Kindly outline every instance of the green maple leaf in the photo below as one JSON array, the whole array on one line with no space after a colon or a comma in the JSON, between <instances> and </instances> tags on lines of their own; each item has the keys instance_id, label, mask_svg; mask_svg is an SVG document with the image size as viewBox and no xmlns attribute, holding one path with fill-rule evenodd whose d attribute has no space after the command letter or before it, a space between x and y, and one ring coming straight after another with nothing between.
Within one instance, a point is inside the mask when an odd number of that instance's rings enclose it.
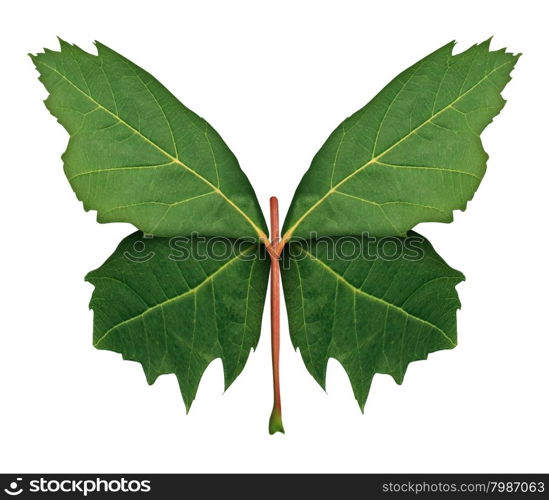
<instances>
[{"instance_id":1,"label":"green maple leaf","mask_svg":"<svg viewBox=\"0 0 549 500\"><path fill-rule=\"evenodd\" d=\"M184 106L161 84L148 73L104 45L97 43L98 55L94 56L61 40L61 51L48 51L31 57L40 73L40 79L50 93L45 105L71 135L69 145L63 156L65 172L71 185L86 210L97 210L99 222L130 222L143 232L163 236L185 235L195 232L210 236L245 237L263 237L268 230L254 192L246 176L241 170L235 157L211 125Z\"/></svg>"},{"instance_id":2,"label":"green maple leaf","mask_svg":"<svg viewBox=\"0 0 549 500\"><path fill-rule=\"evenodd\" d=\"M271 204L271 242L255 193L230 150L210 125L182 104L151 75L99 42L97 57L61 41L61 51L47 51L32 58L50 95L45 104L70 134L69 146L63 156L65 171L71 185L86 210L96 210L99 222L130 222L143 232L156 235L148 239L140 231L126 238L106 262L86 277L95 287L91 303L94 313L94 345L142 363L149 384L165 373L176 374L187 409L191 406L204 370L213 359L222 358L227 388L241 372L251 350L258 344L269 266L271 271L272 336L275 403L269 430L282 431L278 377L278 283L280 258L291 338L313 377L324 387L328 358L338 359L348 373L357 401L363 409L374 374L385 372L401 384L408 364L438 350L453 348L457 342L456 311L460 305L455 287L464 277L445 263L426 239L410 231L418 222L450 222L456 209L464 210L484 175L487 159L479 135L505 105L501 93L518 58L504 50L489 51L489 40L453 56L453 43L440 48L396 77L367 105L340 124L319 151L297 189L279 239L277 202ZM389 235L403 250L389 258L378 251ZM356 253L351 258L334 250L350 241ZM215 244L226 250L212 255Z\"/></svg>"},{"instance_id":3,"label":"green maple leaf","mask_svg":"<svg viewBox=\"0 0 549 500\"><path fill-rule=\"evenodd\" d=\"M222 358L227 389L243 369L251 349L256 347L259 337L268 278L269 265L258 245L243 241L239 242L224 239L158 238L144 238L140 231L124 239L109 259L98 269L89 273L86 279L95 286L90 306L94 311L94 347L120 352L125 359L141 362L150 385L162 374L175 373L187 408L192 405L203 372L212 360ZM208 255L208 246L217 247L215 259ZM139 252L134 251L137 244L143 245Z\"/></svg>"},{"instance_id":4,"label":"green maple leaf","mask_svg":"<svg viewBox=\"0 0 549 500\"><path fill-rule=\"evenodd\" d=\"M305 245L289 243L285 258L282 274L293 346L299 348L306 367L320 385L325 388L326 370L329 357L339 361L348 373L358 404L363 410L374 373L390 374L398 384L402 383L409 362L427 358L428 353L455 347L457 342L456 311L460 305L455 286L465 278L461 273L450 268L440 257L425 238L411 232L408 238L397 239L401 248L414 244L416 252L389 259L383 255L383 245L394 241L354 239L339 241L360 251L360 257L344 258L330 251L337 248L337 240L327 239L312 241Z\"/></svg>"},{"instance_id":5,"label":"green maple leaf","mask_svg":"<svg viewBox=\"0 0 549 500\"><path fill-rule=\"evenodd\" d=\"M452 56L453 43L446 45L418 62L396 77L369 103L338 126L317 154L298 187L289 209L283 230L286 240L295 237L308 238L311 231L321 236L360 234L365 231L374 236L403 235L418 223L430 221L451 222L453 209L464 209L476 190L485 172L487 156L482 147L479 134L501 110L505 102L500 93L508 81L518 57L502 50L491 52L488 41Z\"/></svg>"}]
</instances>

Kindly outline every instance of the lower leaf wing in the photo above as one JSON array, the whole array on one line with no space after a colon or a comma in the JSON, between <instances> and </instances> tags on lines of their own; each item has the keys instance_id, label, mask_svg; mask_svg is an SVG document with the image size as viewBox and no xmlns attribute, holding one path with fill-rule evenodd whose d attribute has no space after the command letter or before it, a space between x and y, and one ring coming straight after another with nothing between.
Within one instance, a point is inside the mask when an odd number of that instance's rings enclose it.
<instances>
[{"instance_id":1,"label":"lower leaf wing","mask_svg":"<svg viewBox=\"0 0 549 500\"><path fill-rule=\"evenodd\" d=\"M90 306L94 311L94 344L96 348L111 350L122 354L124 358L142 363L149 385L161 374L174 373L177 377L187 411L194 400L202 374L213 359L222 358L226 389L243 370L251 348L257 347L268 278L269 262L262 253L263 248L253 243L219 238L144 238L142 232L136 232L123 240L115 251L100 268L89 273L85 278L95 286Z\"/></svg>"},{"instance_id":2,"label":"lower leaf wing","mask_svg":"<svg viewBox=\"0 0 549 500\"><path fill-rule=\"evenodd\" d=\"M427 358L429 353L455 347L457 342L456 311L460 306L455 286L465 278L461 273L449 267L435 251L427 240L416 233L410 232L406 238L324 238L305 244L291 243L285 250L282 271L284 292L288 313L291 338L295 348L299 348L307 369L324 389L328 359L335 358L342 364L350 379L356 399L363 410L375 372L391 375L398 384L402 383L408 364L413 361Z\"/></svg>"}]
</instances>

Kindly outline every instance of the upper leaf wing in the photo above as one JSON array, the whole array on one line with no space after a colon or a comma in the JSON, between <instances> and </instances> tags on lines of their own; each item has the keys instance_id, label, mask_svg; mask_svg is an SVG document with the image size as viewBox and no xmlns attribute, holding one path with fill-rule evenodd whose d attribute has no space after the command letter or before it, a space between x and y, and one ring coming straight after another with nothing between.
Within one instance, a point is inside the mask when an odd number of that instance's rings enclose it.
<instances>
[{"instance_id":1,"label":"upper leaf wing","mask_svg":"<svg viewBox=\"0 0 549 500\"><path fill-rule=\"evenodd\" d=\"M403 235L418 223L428 221L450 222L455 209L465 210L467 201L471 199L485 172L487 156L482 147L480 133L502 109L504 102L500 93L510 79L509 75L519 57L502 50L491 52L488 41L452 56L453 43L447 45L418 62L395 78L368 104L338 126L317 154L295 193L283 229L285 242L293 236L309 238L311 231L321 236L369 233L374 236Z\"/></svg>"},{"instance_id":2,"label":"upper leaf wing","mask_svg":"<svg viewBox=\"0 0 549 500\"><path fill-rule=\"evenodd\" d=\"M175 373L187 408L193 401L203 372L213 359L221 358L224 366L225 388L229 386L242 371L250 351L258 343L268 278L269 262L260 251L264 247L240 240L188 238L143 238L142 233L136 232L123 240L109 259L98 269L89 273L86 279L95 286L90 306L94 311L94 346L121 353L124 358L140 362L151 385L160 374Z\"/></svg>"},{"instance_id":3,"label":"upper leaf wing","mask_svg":"<svg viewBox=\"0 0 549 500\"><path fill-rule=\"evenodd\" d=\"M283 254L282 276L291 336L294 347L299 348L307 369L321 386L325 387L326 370L329 357L337 359L344 367L350 379L357 402L363 409L375 373L391 374L399 385L410 362L426 358L430 352L455 347L457 341L456 324L456 311L460 305L455 286L465 278L461 273L449 267L435 251L426 239L411 231L407 238L375 239L346 238L342 239L325 238L304 244L290 243ZM389 251L384 245L390 245Z\"/></svg>"},{"instance_id":4,"label":"upper leaf wing","mask_svg":"<svg viewBox=\"0 0 549 500\"><path fill-rule=\"evenodd\" d=\"M267 231L265 221L253 190L235 157L215 130L204 120L184 106L150 74L104 45L97 43L98 55L94 56L61 40L61 50L56 52L48 50L32 58L50 95L45 105L71 135L69 145L63 156L65 172L78 198L82 201L86 210L97 210L99 222L129 222L145 232L161 236L187 235L194 231L211 236L248 237L262 238Z\"/></svg>"}]
</instances>

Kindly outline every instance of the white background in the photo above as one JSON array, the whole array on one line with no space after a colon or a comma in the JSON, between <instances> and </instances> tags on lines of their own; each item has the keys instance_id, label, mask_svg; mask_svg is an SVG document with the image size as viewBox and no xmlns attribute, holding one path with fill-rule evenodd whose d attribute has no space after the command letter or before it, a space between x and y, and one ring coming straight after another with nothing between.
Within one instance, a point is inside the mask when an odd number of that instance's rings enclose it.
<instances>
[{"instance_id":1,"label":"white background","mask_svg":"<svg viewBox=\"0 0 549 500\"><path fill-rule=\"evenodd\" d=\"M1 205L0 472L548 472L549 372L547 242L548 139L546 2L464 1L457 2L247 1L96 1L89 3L69 1L11 2L3 6L1 37L2 56L0 201ZM215 361L206 372L190 414L186 416L174 375L163 376L150 388L138 363L124 362L118 354L95 350L91 345L92 315L87 306L93 287L83 281L84 274L100 265L132 227L123 224L97 225L94 213L84 213L65 179L60 158L69 137L40 102L47 96L26 53L58 48L56 34L93 52L92 40L99 39L152 73L189 107L208 119L234 150L267 212L269 195L278 195L283 214L309 161L336 125L374 96L396 74L441 45L456 38L459 51L494 34L493 47L524 53L503 96L510 102L482 136L490 156L487 175L466 213L457 212L454 224L427 224L419 227L450 265L466 273L467 281L458 286L463 308L459 313L459 347L410 365L402 387L383 374L375 378L364 416L360 413L342 367L330 360L326 395L311 377L290 343L284 318L282 337L282 393L286 435L268 436L267 422L271 407L270 349L267 314L259 346L239 379L223 396L221 361Z\"/></svg>"}]
</instances>

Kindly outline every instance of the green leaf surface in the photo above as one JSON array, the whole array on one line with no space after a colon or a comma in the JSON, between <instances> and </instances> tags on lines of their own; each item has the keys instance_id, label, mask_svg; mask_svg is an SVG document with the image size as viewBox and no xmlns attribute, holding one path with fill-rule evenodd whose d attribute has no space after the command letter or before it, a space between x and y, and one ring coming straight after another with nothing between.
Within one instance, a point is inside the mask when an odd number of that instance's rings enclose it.
<instances>
[{"instance_id":1,"label":"green leaf surface","mask_svg":"<svg viewBox=\"0 0 549 500\"><path fill-rule=\"evenodd\" d=\"M70 134L69 146L63 156L65 172L74 191L86 210L98 210L98 222L129 222L144 232L162 236L190 235L194 231L208 236L247 237L262 237L268 230L252 187L233 154L215 130L203 119L184 106L150 74L104 45L97 43L98 56L94 56L61 40L61 51L48 51L31 57L40 73L40 79L50 93L45 105Z\"/></svg>"},{"instance_id":2,"label":"green leaf surface","mask_svg":"<svg viewBox=\"0 0 549 500\"><path fill-rule=\"evenodd\" d=\"M519 57L502 50L490 51L487 41L457 55L451 55L454 43L450 43L421 60L395 78L367 105L341 123L318 152L296 191L283 228L284 240L294 236L306 238L312 233L324 236L368 233L374 236L403 235L418 223L429 221L450 222L456 209L464 210L477 188L485 172L487 156L481 144L480 134L502 108L505 102L500 93L510 79L510 73Z\"/></svg>"},{"instance_id":3,"label":"green leaf surface","mask_svg":"<svg viewBox=\"0 0 549 500\"><path fill-rule=\"evenodd\" d=\"M440 48L396 77L372 101L343 122L320 149L296 191L283 227L281 246L269 244L265 221L252 187L225 143L208 123L184 106L156 78L99 42L95 56L61 40L61 49L31 56L50 95L45 105L71 135L63 157L65 173L86 210L96 210L99 222L130 222L141 230L125 238L104 264L85 278L95 286L90 306L94 312L93 342L98 349L110 350L141 364L150 385L162 374L175 373L187 409L191 407L204 371L214 358L222 359L226 389L238 377L259 338L270 265L265 246L273 253L283 248L281 268L291 339L313 377L325 388L328 359L337 359L346 370L360 408L364 408L375 373L390 374L400 385L410 362L427 358L429 353L457 346L456 312L460 305L456 287L465 277L447 265L425 238L409 230L421 221L451 222L454 210L464 210L485 174L487 157L479 135L505 105L501 93L519 56L489 49L489 41L452 56L453 43ZM275 396L272 426L282 430L280 407ZM273 359L277 358L277 340L273 340ZM278 381L277 361L272 370Z\"/></svg>"},{"instance_id":4,"label":"green leaf surface","mask_svg":"<svg viewBox=\"0 0 549 500\"><path fill-rule=\"evenodd\" d=\"M93 337L95 347L120 353L127 359L140 362L151 385L160 374L176 373L183 398L188 409L194 399L202 374L212 360L222 358L226 389L243 370L251 348L255 348L259 338L268 277L269 262L260 251L263 247L247 242L223 239L181 238L143 238L142 232L136 232L123 240L116 250L100 268L89 273L86 279L95 286L90 306L94 311L94 324Z\"/></svg>"},{"instance_id":5,"label":"green leaf surface","mask_svg":"<svg viewBox=\"0 0 549 500\"><path fill-rule=\"evenodd\" d=\"M350 238L346 240L320 239L306 244L290 243L284 251L282 274L291 337L295 348L299 348L307 369L324 389L328 359L333 357L342 364L350 379L356 399L363 410L375 372L389 374L400 384L410 361L425 359L430 352L454 348L457 342L456 323L456 311L460 306L455 286L465 278L460 272L450 268L434 250L427 240L412 231L407 238L392 238L392 242L382 239L366 239ZM387 249L385 245L401 249L398 253ZM344 248L350 245L352 252Z\"/></svg>"}]
</instances>

